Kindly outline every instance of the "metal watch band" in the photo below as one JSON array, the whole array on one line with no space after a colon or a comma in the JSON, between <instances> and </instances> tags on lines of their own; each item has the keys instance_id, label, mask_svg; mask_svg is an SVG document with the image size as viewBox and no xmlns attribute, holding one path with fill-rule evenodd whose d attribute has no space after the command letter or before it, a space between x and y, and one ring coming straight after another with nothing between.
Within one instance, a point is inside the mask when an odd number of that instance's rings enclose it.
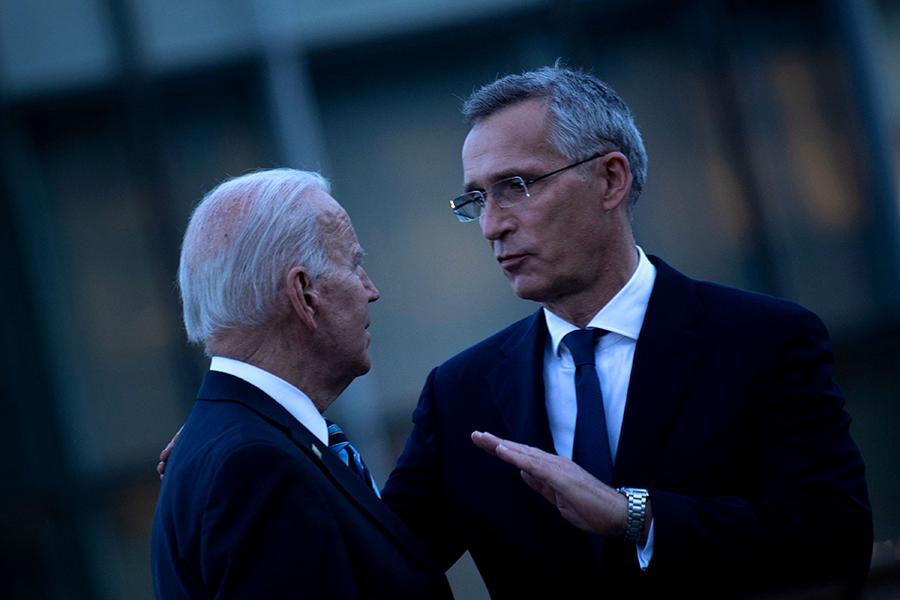
<instances>
[{"instance_id":1,"label":"metal watch band","mask_svg":"<svg viewBox=\"0 0 900 600\"><path fill-rule=\"evenodd\" d=\"M643 531L646 512L646 505L649 494L646 489L619 487L617 491L626 497L628 504L628 512L626 528L624 539L631 542L639 542Z\"/></svg>"}]
</instances>

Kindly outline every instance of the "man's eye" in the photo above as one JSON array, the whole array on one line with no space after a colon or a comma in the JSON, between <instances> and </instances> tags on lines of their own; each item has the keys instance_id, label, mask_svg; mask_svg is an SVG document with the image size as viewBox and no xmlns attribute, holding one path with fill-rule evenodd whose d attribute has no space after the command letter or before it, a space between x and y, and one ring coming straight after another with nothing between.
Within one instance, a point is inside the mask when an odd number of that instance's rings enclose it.
<instances>
[{"instance_id":1,"label":"man's eye","mask_svg":"<svg viewBox=\"0 0 900 600\"><path fill-rule=\"evenodd\" d=\"M523 195L527 194L527 189L522 179L518 178L514 178L499 182L495 187L500 187L504 195Z\"/></svg>"}]
</instances>

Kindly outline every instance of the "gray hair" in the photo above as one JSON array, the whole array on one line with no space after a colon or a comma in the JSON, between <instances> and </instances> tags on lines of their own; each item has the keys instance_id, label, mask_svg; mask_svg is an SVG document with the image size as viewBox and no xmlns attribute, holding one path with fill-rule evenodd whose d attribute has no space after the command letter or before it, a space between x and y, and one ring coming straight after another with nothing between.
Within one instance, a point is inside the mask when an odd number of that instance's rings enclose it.
<instances>
[{"instance_id":1,"label":"gray hair","mask_svg":"<svg viewBox=\"0 0 900 600\"><path fill-rule=\"evenodd\" d=\"M179 284L188 339L193 342L203 342L227 330L250 328L262 325L278 314L278 294L284 285L284 276L292 266L304 265L312 279L332 274L333 266L320 235L320 209L300 199L310 188L329 193L330 185L320 174L289 169L275 169L253 172L221 183L204 197L193 212L184 238L179 269Z\"/></svg>"},{"instance_id":2,"label":"gray hair","mask_svg":"<svg viewBox=\"0 0 900 600\"><path fill-rule=\"evenodd\" d=\"M628 198L629 216L641 192L646 178L647 158L643 143L630 109L611 87L590 74L561 67L558 62L552 67L544 67L536 71L503 77L475 91L464 104L463 113L468 125L473 126L483 119L509 106L531 99L543 99L549 110L550 142L556 150L573 162L582 160L597 152L618 151L625 155L629 163L633 179Z\"/></svg>"}]
</instances>

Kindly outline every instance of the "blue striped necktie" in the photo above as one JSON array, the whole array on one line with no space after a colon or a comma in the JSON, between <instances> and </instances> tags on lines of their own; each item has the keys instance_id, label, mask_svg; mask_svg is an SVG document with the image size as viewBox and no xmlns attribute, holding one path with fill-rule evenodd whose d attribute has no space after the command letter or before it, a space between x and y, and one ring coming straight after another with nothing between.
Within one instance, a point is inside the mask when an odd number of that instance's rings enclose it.
<instances>
[{"instance_id":1,"label":"blue striped necktie","mask_svg":"<svg viewBox=\"0 0 900 600\"><path fill-rule=\"evenodd\" d=\"M326 423L328 427L328 441L330 449L337 453L341 459L366 485L370 487L379 498L381 497L377 486L372 476L362 460L358 451L354 448L338 425L326 419Z\"/></svg>"}]
</instances>

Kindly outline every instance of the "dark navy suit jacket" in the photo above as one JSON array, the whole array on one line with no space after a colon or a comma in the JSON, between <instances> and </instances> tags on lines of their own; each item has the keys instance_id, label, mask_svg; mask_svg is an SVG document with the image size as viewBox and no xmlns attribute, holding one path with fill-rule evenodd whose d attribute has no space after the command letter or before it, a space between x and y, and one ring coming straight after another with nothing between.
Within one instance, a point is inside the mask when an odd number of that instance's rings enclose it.
<instances>
[{"instance_id":1,"label":"dark navy suit jacket","mask_svg":"<svg viewBox=\"0 0 900 600\"><path fill-rule=\"evenodd\" d=\"M328 448L275 401L255 387L231 375L211 371L206 374L200 393L168 464L155 515L152 539L152 569L157 599L362 598L422 598L447 599L452 597L441 567L382 501Z\"/></svg>"},{"instance_id":2,"label":"dark navy suit jacket","mask_svg":"<svg viewBox=\"0 0 900 600\"><path fill-rule=\"evenodd\" d=\"M563 520L557 509L523 483L517 470L477 448L470 440L472 430L482 430L554 453L545 405L543 367L546 327L541 310L446 362L430 374L413 417L415 427L382 496L447 569L468 548L494 598L522 598L586 588L631 597L666 597L676 592L726 598L782 586L838 584L851 595L864 581L872 546L872 527L862 459L850 437L842 393L832 379L832 352L825 328L816 316L791 302L688 279L657 259L651 258L659 271L636 348L615 467L614 486L649 488L654 518L655 548L649 570L640 572L634 544L607 539L599 569L586 535Z\"/></svg>"}]
</instances>

